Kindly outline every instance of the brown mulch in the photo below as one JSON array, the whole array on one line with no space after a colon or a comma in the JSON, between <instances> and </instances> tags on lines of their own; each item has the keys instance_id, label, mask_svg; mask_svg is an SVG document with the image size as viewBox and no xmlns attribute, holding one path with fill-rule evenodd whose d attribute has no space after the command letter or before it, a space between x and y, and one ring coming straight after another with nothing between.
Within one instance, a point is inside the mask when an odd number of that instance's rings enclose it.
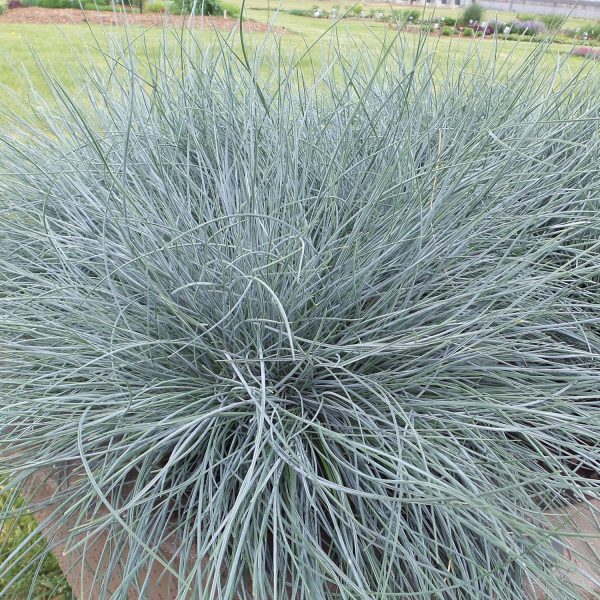
<instances>
[{"instance_id":1,"label":"brown mulch","mask_svg":"<svg viewBox=\"0 0 600 600\"><path fill-rule=\"evenodd\" d=\"M19 7L21 8L10 9L0 16L0 23L53 24L78 24L85 23L109 25L123 24L126 20L129 24L146 27L161 26L181 26L193 23L195 27L214 27L227 30L231 29L239 24L238 19L218 17L195 17L191 22L189 17L168 15L157 13L131 14L125 15L108 11L84 11L80 9L52 9L36 7ZM265 32L270 29L267 24L254 21L244 21L244 29L250 31Z\"/></svg>"}]
</instances>

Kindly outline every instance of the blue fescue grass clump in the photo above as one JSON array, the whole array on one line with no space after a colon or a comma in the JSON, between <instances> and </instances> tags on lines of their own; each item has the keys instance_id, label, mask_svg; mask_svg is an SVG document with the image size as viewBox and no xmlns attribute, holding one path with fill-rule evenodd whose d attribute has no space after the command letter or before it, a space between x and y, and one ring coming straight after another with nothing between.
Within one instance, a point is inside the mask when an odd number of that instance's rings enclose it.
<instances>
[{"instance_id":1,"label":"blue fescue grass clump","mask_svg":"<svg viewBox=\"0 0 600 600\"><path fill-rule=\"evenodd\" d=\"M101 589L119 568L127 574L114 597L148 597L147 571L167 542L177 550L167 569L179 582L173 598L333 599L418 598L522 600L526 588L536 584L553 598L578 598L566 579L546 512L599 496L597 483L588 475L599 470L600 309L600 80L593 64L573 73L563 65L548 69L542 44L520 65L482 54L483 45L472 44L468 57L440 62L424 41L399 33L380 55L331 49L321 65L301 69L275 52L193 44L184 38L144 65L126 51L116 52L109 72L91 72L85 97L72 98L51 78L52 101L35 98L36 122L17 122L4 132L0 157L0 362L3 471L11 475L11 498L40 470L69 467L72 488L56 495L49 531L71 522L73 545L106 533L108 560L96 576ZM0 574L35 568L35 561L14 551L0 566Z\"/></svg>"}]
</instances>

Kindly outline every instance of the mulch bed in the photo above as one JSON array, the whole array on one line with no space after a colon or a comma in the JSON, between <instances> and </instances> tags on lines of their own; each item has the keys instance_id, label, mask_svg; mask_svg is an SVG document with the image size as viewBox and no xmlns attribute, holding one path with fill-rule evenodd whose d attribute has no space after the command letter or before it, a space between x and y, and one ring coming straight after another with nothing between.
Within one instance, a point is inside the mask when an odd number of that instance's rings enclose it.
<instances>
[{"instance_id":1,"label":"mulch bed","mask_svg":"<svg viewBox=\"0 0 600 600\"><path fill-rule=\"evenodd\" d=\"M106 11L86 11L79 9L52 9L36 7L22 7L9 10L0 16L0 23L51 24L61 25L86 23L108 25L117 25L125 23L147 27L162 26L177 26L214 27L226 30L230 30L239 24L238 19L218 17L196 17L192 20L187 16L178 16L156 13L134 14L125 14ZM249 31L266 32L269 28L268 24L252 21L244 21L244 29ZM275 28L279 31L283 28Z\"/></svg>"}]
</instances>

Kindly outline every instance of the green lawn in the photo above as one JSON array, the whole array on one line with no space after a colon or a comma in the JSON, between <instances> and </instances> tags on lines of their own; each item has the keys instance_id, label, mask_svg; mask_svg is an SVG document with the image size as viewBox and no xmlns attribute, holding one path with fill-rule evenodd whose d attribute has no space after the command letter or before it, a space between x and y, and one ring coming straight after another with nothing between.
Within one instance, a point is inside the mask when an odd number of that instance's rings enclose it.
<instances>
[{"instance_id":1,"label":"green lawn","mask_svg":"<svg viewBox=\"0 0 600 600\"><path fill-rule=\"evenodd\" d=\"M7 89L25 92L31 85L42 86L44 78L37 64L36 55L49 71L60 78L68 89L75 93L78 86L77 63L79 59L99 64L103 62L102 52L107 46L101 26L71 25L62 26L29 24L3 24L0 20L0 46L3 50L3 58L0 62L0 85L7 86L2 94L5 105L22 111L22 103L11 97ZM274 19L277 26L284 27L286 32L282 37L282 47L289 52L302 52L308 44L316 41L320 35L323 45L335 38L336 43L348 43L348 49L360 47L376 51L380 48L384 39L393 39L394 31L391 25L372 21L364 22L353 19L345 19L338 24L334 32L329 30L332 25L331 20L297 16L281 13ZM446 61L448 50L458 59L467 52L471 44L479 44L483 52L499 52L500 56L511 54L517 58L526 56L531 50L531 43L502 42L498 45L492 40L448 38L442 37L438 39L431 36L428 42L441 62ZM548 62L555 62L556 56L569 51L569 44L555 44L548 49ZM161 35L158 28L144 32L144 40L149 48L156 47ZM266 21L269 13L265 10L250 8L248 12L251 18ZM260 43L264 35L255 33L250 36L250 43ZM214 35L204 32L205 40L214 39ZM266 3L267 0L252 0L253 3ZM318 50L314 50L313 57L318 56ZM572 58L574 64L582 59Z\"/></svg>"},{"instance_id":2,"label":"green lawn","mask_svg":"<svg viewBox=\"0 0 600 600\"><path fill-rule=\"evenodd\" d=\"M0 577L0 593L14 579L6 595L2 597L8 600L24 600L28 598L30 593L35 600L73 600L73 595L53 555L47 555L40 561L38 554L43 544L43 540L37 535L34 543L29 544L29 550L24 560L31 561L31 566L24 572L20 571L23 566L22 562L8 571L4 577ZM33 533L36 527L36 523L33 517L27 515L19 516L0 521L0 564L10 559L11 553ZM0 494L0 512L9 502L9 494ZM17 508L22 504L18 501Z\"/></svg>"}]
</instances>

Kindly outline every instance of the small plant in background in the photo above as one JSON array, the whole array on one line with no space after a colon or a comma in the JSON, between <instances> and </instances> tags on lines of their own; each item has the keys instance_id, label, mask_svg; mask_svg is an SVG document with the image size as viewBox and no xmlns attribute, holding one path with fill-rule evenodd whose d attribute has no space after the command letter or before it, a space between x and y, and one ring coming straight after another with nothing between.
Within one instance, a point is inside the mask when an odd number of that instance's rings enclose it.
<instances>
[{"instance_id":1,"label":"small plant in background","mask_svg":"<svg viewBox=\"0 0 600 600\"><path fill-rule=\"evenodd\" d=\"M147 12L154 13L164 13L168 10L166 2L162 0L152 0L146 4L145 9Z\"/></svg>"},{"instance_id":2,"label":"small plant in background","mask_svg":"<svg viewBox=\"0 0 600 600\"><path fill-rule=\"evenodd\" d=\"M291 9L284 11L288 14L295 16L299 16L310 17L314 16L315 10L313 9Z\"/></svg>"},{"instance_id":3,"label":"small plant in background","mask_svg":"<svg viewBox=\"0 0 600 600\"><path fill-rule=\"evenodd\" d=\"M93 11L115 11L115 5L109 4L101 4L97 2L89 1L82 4L83 9ZM123 10L122 5L116 9L119 10ZM132 10L130 7L127 7L127 10ZM135 11L137 12L137 9L132 9Z\"/></svg>"},{"instance_id":4,"label":"small plant in background","mask_svg":"<svg viewBox=\"0 0 600 600\"><path fill-rule=\"evenodd\" d=\"M548 30L553 31L557 31L561 29L566 21L566 17L562 15L554 14L556 15L539 15L537 18L545 25Z\"/></svg>"},{"instance_id":5,"label":"small plant in background","mask_svg":"<svg viewBox=\"0 0 600 600\"><path fill-rule=\"evenodd\" d=\"M590 40L594 39L598 39L600 36L600 21L591 21L580 24L576 31L571 30L571 33L578 37L585 37Z\"/></svg>"},{"instance_id":6,"label":"small plant in background","mask_svg":"<svg viewBox=\"0 0 600 600\"><path fill-rule=\"evenodd\" d=\"M461 14L460 18L460 22L466 25L475 22L479 22L482 20L484 12L482 6L476 3L472 3L465 7Z\"/></svg>"},{"instance_id":7,"label":"small plant in background","mask_svg":"<svg viewBox=\"0 0 600 600\"><path fill-rule=\"evenodd\" d=\"M223 9L220 0L174 0L171 9L174 14L193 14L216 15L218 16L223 14Z\"/></svg>"},{"instance_id":8,"label":"small plant in background","mask_svg":"<svg viewBox=\"0 0 600 600\"><path fill-rule=\"evenodd\" d=\"M421 12L417 10L412 10L392 9L391 14L393 20L400 22L411 22L416 23L419 19L421 15Z\"/></svg>"},{"instance_id":9,"label":"small plant in background","mask_svg":"<svg viewBox=\"0 0 600 600\"><path fill-rule=\"evenodd\" d=\"M511 31L518 34L522 34L532 36L544 34L548 32L546 25L542 21L536 20L530 20L524 21L516 20L511 23Z\"/></svg>"},{"instance_id":10,"label":"small plant in background","mask_svg":"<svg viewBox=\"0 0 600 600\"><path fill-rule=\"evenodd\" d=\"M594 60L600 60L600 49L594 48L587 46L582 46L573 49L571 53L574 56L588 58Z\"/></svg>"},{"instance_id":11,"label":"small plant in background","mask_svg":"<svg viewBox=\"0 0 600 600\"><path fill-rule=\"evenodd\" d=\"M0 521L22 512L18 499L30 476L68 467L74 485L56 492L48 509L48 527L77 523L65 551L76 542L86 558L95 541L109 558L95 575L101 598L148 598L148 574L153 566L171 570L176 583L169 600L314 600L394 598L461 600L522 600L533 584L551 598L575 600L566 562L552 538L563 530L545 514L580 501L594 510L600 466L599 329L600 133L598 128L600 80L592 62L573 72L544 62L544 41L514 70L498 53L482 54L479 42L441 69L429 46L399 33L384 58L328 44L328 59L311 73L319 85L306 85L306 72L281 52L280 38L268 38L249 56L221 42L205 46L170 32L157 55L135 53L119 31L106 68L90 68L76 104L49 75L53 99L35 95L35 123L10 119L0 138L0 411L2 418L0 474L6 477ZM16 590L19 570L37 567L45 552L29 555L32 530L0 562L0 577ZM127 569L117 594L106 591L122 565ZM174 560L165 565L163 545L174 547Z\"/></svg>"},{"instance_id":12,"label":"small plant in background","mask_svg":"<svg viewBox=\"0 0 600 600\"><path fill-rule=\"evenodd\" d=\"M37 0L37 6L44 8L79 8L80 4L78 0Z\"/></svg>"},{"instance_id":13,"label":"small plant in background","mask_svg":"<svg viewBox=\"0 0 600 600\"><path fill-rule=\"evenodd\" d=\"M238 18L240 15L240 4L232 2L220 2L222 11L226 11L227 16L231 18Z\"/></svg>"},{"instance_id":14,"label":"small plant in background","mask_svg":"<svg viewBox=\"0 0 600 600\"><path fill-rule=\"evenodd\" d=\"M354 4L352 8L352 14L356 17L360 16L360 15L364 10L364 6L361 4Z\"/></svg>"}]
</instances>

